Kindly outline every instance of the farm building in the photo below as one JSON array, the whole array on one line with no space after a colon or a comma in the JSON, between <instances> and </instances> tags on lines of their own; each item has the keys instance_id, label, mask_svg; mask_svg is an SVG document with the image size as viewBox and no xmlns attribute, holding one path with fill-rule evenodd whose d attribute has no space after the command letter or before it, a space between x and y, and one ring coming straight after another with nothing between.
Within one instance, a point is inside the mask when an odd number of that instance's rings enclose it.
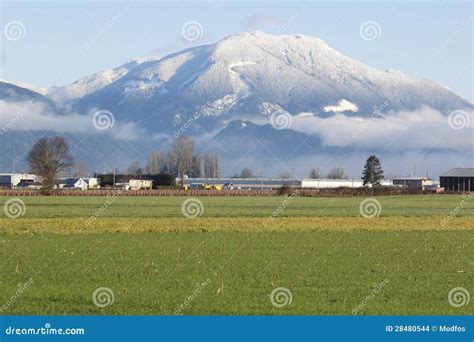
<instances>
[{"instance_id":1,"label":"farm building","mask_svg":"<svg viewBox=\"0 0 474 342\"><path fill-rule=\"evenodd\" d=\"M67 178L60 182L59 187L59 188L72 190L71 189L87 190L88 186L88 182L86 179L80 178Z\"/></svg>"},{"instance_id":2,"label":"farm building","mask_svg":"<svg viewBox=\"0 0 474 342\"><path fill-rule=\"evenodd\" d=\"M37 183L41 181L41 177L38 176L33 174L21 173L3 173L5 174L0 174L0 188L10 188L19 186L22 181L25 182Z\"/></svg>"},{"instance_id":3,"label":"farm building","mask_svg":"<svg viewBox=\"0 0 474 342\"><path fill-rule=\"evenodd\" d=\"M454 168L445 173L440 176L440 187L441 187L448 191L474 191L474 168Z\"/></svg>"},{"instance_id":4,"label":"farm building","mask_svg":"<svg viewBox=\"0 0 474 342\"><path fill-rule=\"evenodd\" d=\"M358 188L363 187L363 181L360 179L302 179L301 182L301 188L316 189L337 188L341 187ZM381 183L382 186L391 186L393 181L388 180L382 180Z\"/></svg>"},{"instance_id":5,"label":"farm building","mask_svg":"<svg viewBox=\"0 0 474 342\"><path fill-rule=\"evenodd\" d=\"M185 180L190 189L196 189L201 188L204 183L211 186L216 185L222 185L222 188L228 190L268 190L277 189L285 185L296 188L319 189L329 188L348 187L352 188L363 187L363 183L361 179L283 179L261 178L222 178L218 179L208 178L187 178ZM392 186L392 180L382 180L380 185L387 186ZM175 183L179 184L179 178L177 178Z\"/></svg>"},{"instance_id":6,"label":"farm building","mask_svg":"<svg viewBox=\"0 0 474 342\"><path fill-rule=\"evenodd\" d=\"M185 178L185 183L191 188L198 188L205 184L212 188L218 185L228 188L231 183L232 185L232 189L253 190L268 190L277 189L284 185L295 187L301 187L301 180L291 179L283 179L261 178L191 178ZM180 179L176 177L176 184L180 184Z\"/></svg>"},{"instance_id":7,"label":"farm building","mask_svg":"<svg viewBox=\"0 0 474 342\"><path fill-rule=\"evenodd\" d=\"M66 178L60 179L58 180L59 188L62 189L77 189L84 190L98 188L99 186L98 179L93 177L89 178L83 178L74 177L70 178Z\"/></svg>"},{"instance_id":8,"label":"farm building","mask_svg":"<svg viewBox=\"0 0 474 342\"><path fill-rule=\"evenodd\" d=\"M406 188L421 189L423 190L430 187L433 187L434 183L432 178L427 177L405 177L401 178L397 178L393 180L393 185L396 186L400 186Z\"/></svg>"},{"instance_id":9,"label":"farm building","mask_svg":"<svg viewBox=\"0 0 474 342\"><path fill-rule=\"evenodd\" d=\"M149 179L130 179L129 184L129 188L133 190L152 189L153 184L153 180Z\"/></svg>"}]
</instances>

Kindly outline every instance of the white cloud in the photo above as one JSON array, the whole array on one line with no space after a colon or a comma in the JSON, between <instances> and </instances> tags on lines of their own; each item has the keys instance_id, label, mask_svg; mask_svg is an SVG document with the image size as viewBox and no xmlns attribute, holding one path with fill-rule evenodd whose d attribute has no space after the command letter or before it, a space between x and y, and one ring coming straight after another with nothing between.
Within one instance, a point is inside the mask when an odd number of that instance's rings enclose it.
<instances>
[{"instance_id":1,"label":"white cloud","mask_svg":"<svg viewBox=\"0 0 474 342\"><path fill-rule=\"evenodd\" d=\"M9 131L22 130L28 130L32 131L47 130L62 133L102 134L109 134L116 139L127 140L137 140L140 136L141 132L135 123L116 124L106 131L102 131L95 128L93 124L92 115L80 115L76 113L67 113L63 115L56 115L50 114L51 109L47 106L38 102L7 102L0 99L0 135L4 134Z\"/></svg>"},{"instance_id":2,"label":"white cloud","mask_svg":"<svg viewBox=\"0 0 474 342\"><path fill-rule=\"evenodd\" d=\"M474 143L474 113L470 111L470 125L460 130L455 130L449 125L448 117L437 111L428 107L424 107L416 111L389 112L383 117L362 118L358 117L349 117L339 113L327 118L313 117L302 117L294 116L291 129L307 133L314 133L320 136L324 145L329 146L349 146L353 145L362 148L385 148L392 150L442 148L461 149L473 149Z\"/></svg>"}]
</instances>

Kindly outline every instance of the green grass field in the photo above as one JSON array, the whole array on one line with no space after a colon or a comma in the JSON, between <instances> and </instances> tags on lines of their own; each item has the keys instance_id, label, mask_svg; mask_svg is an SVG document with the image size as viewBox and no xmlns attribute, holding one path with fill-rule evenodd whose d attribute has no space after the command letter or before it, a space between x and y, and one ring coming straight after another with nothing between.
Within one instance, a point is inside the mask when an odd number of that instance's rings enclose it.
<instances>
[{"instance_id":1,"label":"green grass field","mask_svg":"<svg viewBox=\"0 0 474 342\"><path fill-rule=\"evenodd\" d=\"M204 209L202 216L192 219L183 217L181 206L186 197L118 197L108 200L103 197L24 197L24 216L10 218L0 209L0 314L202 314L446 314L450 315L473 314L472 301L460 307L449 305L448 294L452 288L462 287L473 293L473 275L474 201L467 197L442 195L438 196L409 196L377 197L381 209L379 217L367 218L360 216L359 205L364 198L207 197L199 197ZM102 308L94 304L92 292L101 287L109 288L114 296L114 302ZM272 291L280 287L287 288L293 299L281 308L272 304ZM0 197L1 208L10 198Z\"/></svg>"}]
</instances>

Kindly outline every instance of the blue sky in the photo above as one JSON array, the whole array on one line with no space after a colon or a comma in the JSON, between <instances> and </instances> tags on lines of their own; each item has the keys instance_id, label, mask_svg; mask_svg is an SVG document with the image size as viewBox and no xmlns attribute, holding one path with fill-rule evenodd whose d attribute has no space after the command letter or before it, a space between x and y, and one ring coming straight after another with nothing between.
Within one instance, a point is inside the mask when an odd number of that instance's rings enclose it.
<instances>
[{"instance_id":1,"label":"blue sky","mask_svg":"<svg viewBox=\"0 0 474 342\"><path fill-rule=\"evenodd\" d=\"M405 1L361 2L241 1L176 1L124 1L120 2L106 1L31 1L2 1L0 18L2 31L10 21L20 21L24 28L24 38L13 41L5 40L5 34L1 34L1 78L17 80L43 87L68 83L103 69L118 66L131 59L151 55L162 55L191 46L213 42L233 33L260 30L272 33L292 34L299 33L319 37L342 53L379 69L397 69L412 75L439 81L466 99L473 100L472 78L473 4L469 1L409 2ZM182 25L190 21L199 22L203 29L202 38L191 42L184 40L182 34ZM367 21L376 22L380 29L375 40L366 40L361 37L360 26Z\"/></svg>"}]
</instances>

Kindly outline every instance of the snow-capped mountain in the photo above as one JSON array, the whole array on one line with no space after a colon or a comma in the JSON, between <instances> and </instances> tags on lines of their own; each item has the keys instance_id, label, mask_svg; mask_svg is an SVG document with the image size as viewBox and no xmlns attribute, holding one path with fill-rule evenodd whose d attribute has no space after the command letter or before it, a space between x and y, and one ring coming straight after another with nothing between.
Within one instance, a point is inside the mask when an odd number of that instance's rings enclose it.
<instances>
[{"instance_id":1,"label":"snow-capped mountain","mask_svg":"<svg viewBox=\"0 0 474 342\"><path fill-rule=\"evenodd\" d=\"M26 138L22 135L18 117L29 117L25 130L36 130L36 135L51 130L66 134L83 145L91 141L100 141L100 155L95 159L98 166L102 155L107 156L107 162L122 166L133 158L144 160L151 149L166 145L178 132L192 135L201 146L215 145L223 157L235 158L240 153L258 158L264 154L286 159L317 152L331 153L343 147L346 152L356 148L373 150L387 137L404 134L402 150L432 148L440 139L448 141L453 150L469 143L469 130L452 132L446 119L454 111L460 111L465 122L474 122L473 105L437 82L413 77L397 71L380 71L343 55L318 38L301 35L272 35L261 32L234 34L213 44L189 48L160 58L152 57L134 60L116 68L102 71L61 87L42 89L12 81L0 82L0 110L10 112L0 118L0 124L7 122L8 130L1 135L2 144L14 150ZM115 124L110 131L95 130L91 122L93 113L99 109L112 113ZM420 141L418 131L422 127L436 135L436 141L426 140ZM275 127L275 114L283 114L284 127ZM77 159L89 161L91 148L87 147ZM116 146L122 146L123 153L117 153ZM92 135L86 139L80 139L86 134ZM24 106L32 102L37 106ZM127 140L127 144L117 142Z\"/></svg>"},{"instance_id":2,"label":"snow-capped mountain","mask_svg":"<svg viewBox=\"0 0 474 342\"><path fill-rule=\"evenodd\" d=\"M89 107L107 108L120 120L147 121L147 126L156 131L167 133L185 122L198 111L200 116L213 119L199 122L194 128L205 125L204 129L221 128L228 122L236 119L267 120L275 108L282 109L293 115L311 113L316 116L325 117L338 113L362 117L371 115L375 109L383 105L386 111L416 110L424 105L447 114L453 110L473 106L437 82L415 78L396 71L379 71L351 58L344 56L319 39L301 35L276 36L260 32L233 35L214 44L195 47L155 60L144 62L110 84L77 100L76 109L85 113Z\"/></svg>"}]
</instances>

